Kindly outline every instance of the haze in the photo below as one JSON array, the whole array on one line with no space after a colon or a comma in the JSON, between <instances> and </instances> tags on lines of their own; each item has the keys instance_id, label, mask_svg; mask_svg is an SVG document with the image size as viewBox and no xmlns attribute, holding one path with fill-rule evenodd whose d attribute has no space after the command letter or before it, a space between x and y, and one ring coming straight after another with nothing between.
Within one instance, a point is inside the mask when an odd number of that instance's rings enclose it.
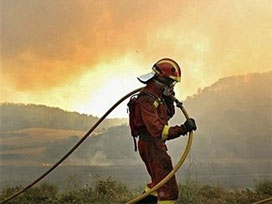
<instances>
[{"instance_id":1,"label":"haze","mask_svg":"<svg viewBox=\"0 0 272 204\"><path fill-rule=\"evenodd\" d=\"M272 61L271 57L272 49L272 0L201 0L145 1L105 0L97 1L77 0L60 0L56 1L44 0L1 0L1 93L0 102L43 104L69 110L101 116L115 101L128 92L142 85L136 80L137 76L150 71L153 64L162 57L170 57L176 60L182 67L182 83L178 85L176 90L178 97L182 99L197 92L198 88L202 88L211 84L221 77L256 72L265 72L271 70ZM126 116L126 109L124 104L110 116L115 117Z\"/></svg>"}]
</instances>

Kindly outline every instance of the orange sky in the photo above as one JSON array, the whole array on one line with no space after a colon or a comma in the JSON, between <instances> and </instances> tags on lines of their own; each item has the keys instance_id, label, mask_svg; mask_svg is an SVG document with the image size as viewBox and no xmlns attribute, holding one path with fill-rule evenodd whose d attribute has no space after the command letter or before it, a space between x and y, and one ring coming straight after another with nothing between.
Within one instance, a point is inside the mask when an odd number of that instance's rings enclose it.
<instances>
[{"instance_id":1,"label":"orange sky","mask_svg":"<svg viewBox=\"0 0 272 204\"><path fill-rule=\"evenodd\" d=\"M182 99L193 94L200 88L209 85L221 77L232 75L268 71L272 69L272 0L184 0L162 1L149 0L145 1L111 0L94 1L90 0L59 0L55 1L47 0L1 0L1 102L33 103L59 107L68 110L90 113L100 116L120 97L135 88L142 85L136 80L136 76L150 71L152 64L162 57L172 57L182 66L183 82L177 86L177 95ZM126 116L125 105L114 112L111 116Z\"/></svg>"}]
</instances>

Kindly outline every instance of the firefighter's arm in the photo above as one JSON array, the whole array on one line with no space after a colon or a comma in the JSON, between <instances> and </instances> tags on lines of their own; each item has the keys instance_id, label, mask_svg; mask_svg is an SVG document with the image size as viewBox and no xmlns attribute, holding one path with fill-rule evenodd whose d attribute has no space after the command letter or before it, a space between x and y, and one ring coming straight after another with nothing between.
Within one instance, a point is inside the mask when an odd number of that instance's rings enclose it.
<instances>
[{"instance_id":1,"label":"firefighter's arm","mask_svg":"<svg viewBox=\"0 0 272 204\"><path fill-rule=\"evenodd\" d=\"M179 126L173 126L171 127L166 124L164 124L158 116L156 104L154 104L154 101L150 100L143 100L140 104L140 109L141 117L146 127L148 132L154 137L160 137L164 140L168 140L173 139L180 136L181 135L185 135L187 132L184 126L183 125Z\"/></svg>"},{"instance_id":2,"label":"firefighter's arm","mask_svg":"<svg viewBox=\"0 0 272 204\"><path fill-rule=\"evenodd\" d=\"M169 132L165 133L166 137L166 140L169 140L174 139L182 135L186 135L187 133L187 131L184 125L182 125L178 126L178 125L170 127L166 125L165 128L166 130L168 127L168 131Z\"/></svg>"},{"instance_id":3,"label":"firefighter's arm","mask_svg":"<svg viewBox=\"0 0 272 204\"><path fill-rule=\"evenodd\" d=\"M194 119L190 118L188 119L187 119L183 125L179 126L170 127L168 133L167 141L168 140L170 140L180 136L180 135L184 135L191 131L195 131L197 128L196 124Z\"/></svg>"}]
</instances>

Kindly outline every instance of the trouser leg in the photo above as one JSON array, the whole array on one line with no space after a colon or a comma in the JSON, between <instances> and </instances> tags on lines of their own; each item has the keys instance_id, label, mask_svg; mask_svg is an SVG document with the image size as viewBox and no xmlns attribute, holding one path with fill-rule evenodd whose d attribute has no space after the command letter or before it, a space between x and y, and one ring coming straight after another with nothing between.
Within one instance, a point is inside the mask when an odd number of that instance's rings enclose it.
<instances>
[{"instance_id":1,"label":"trouser leg","mask_svg":"<svg viewBox=\"0 0 272 204\"><path fill-rule=\"evenodd\" d=\"M139 142L139 152L141 156L141 157L145 164L148 172L151 177L152 182L148 184L148 187L151 188L161 181L164 178L170 173L173 168L171 159L169 155L167 153L166 147L164 146L160 147L159 145L143 142ZM158 197L159 203L163 201L166 203L166 201L174 204L178 197L178 188L175 176L173 176L168 182L158 189L157 194L158 192Z\"/></svg>"},{"instance_id":2,"label":"trouser leg","mask_svg":"<svg viewBox=\"0 0 272 204\"><path fill-rule=\"evenodd\" d=\"M154 161L152 164L155 177L154 179L156 184L158 183L164 178L171 172L173 168L171 159L167 152L162 150L159 150L155 155ZM178 199L178 188L175 176L173 176L170 180L161 187L158 190L158 200L161 201L166 201L173 202Z\"/></svg>"}]
</instances>

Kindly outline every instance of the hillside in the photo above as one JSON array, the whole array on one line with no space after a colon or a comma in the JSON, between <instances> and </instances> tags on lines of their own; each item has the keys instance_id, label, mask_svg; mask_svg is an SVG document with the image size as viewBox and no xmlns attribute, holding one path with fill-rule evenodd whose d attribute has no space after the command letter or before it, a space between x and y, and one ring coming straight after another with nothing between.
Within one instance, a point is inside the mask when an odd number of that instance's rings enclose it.
<instances>
[{"instance_id":1,"label":"hillside","mask_svg":"<svg viewBox=\"0 0 272 204\"><path fill-rule=\"evenodd\" d=\"M191 116L197 120L198 128L193 143L191 155L191 159L203 163L208 162L224 164L250 164L254 162L259 163L267 164L269 169L272 170L272 97L272 72L260 74L256 73L240 76L233 76L220 79L212 85L201 90L193 96L187 98L184 102L184 106ZM100 155L104 162L115 164L140 163L137 152L135 157L133 150L133 142L130 136L129 128L125 125L108 129L101 137L97 137L97 143L89 143L90 158L94 158L95 155ZM187 136L168 142L169 147L169 152L172 154L175 161L179 158L187 140ZM180 110L176 110L176 114L170 123L177 124L183 123L185 119Z\"/></svg>"},{"instance_id":2,"label":"hillside","mask_svg":"<svg viewBox=\"0 0 272 204\"><path fill-rule=\"evenodd\" d=\"M210 86L203 89L193 96L187 98L184 102L185 109L197 120L198 129L195 135L191 152L183 167L182 176L190 176L194 175L209 182L214 178L216 182L223 180L222 183L233 185L247 185L257 178L271 178L272 162L272 102L271 98L272 88L271 84L272 78L272 72L260 74L256 73L247 75L222 78ZM84 129L84 125L74 130L52 129L42 128L47 120L43 118L35 118L42 123L36 123L37 128L18 130L1 131L1 145L0 152L2 164L21 166L34 166L51 165L55 162L82 137L83 131L77 129ZM87 165L104 166L129 165L133 171L135 165L142 165L140 169L144 168L139 156L133 149L133 141L130 135L130 130L126 124L98 130L93 137L89 137L64 163L64 165ZM175 140L167 142L169 151L173 158L174 164L178 160L187 140L186 136ZM184 123L184 118L177 109L175 117L171 120L171 124ZM77 117L87 118L91 121L91 116L81 116L76 113L68 113L74 115L74 119L61 118L66 121L73 121ZM21 118L13 117L14 124L24 124ZM53 124L53 117L46 125L59 128L64 126ZM78 122L70 122L72 128L74 124L81 124ZM7 174L5 180L10 180ZM37 116L38 110L36 114L30 113Z\"/></svg>"},{"instance_id":3,"label":"hillside","mask_svg":"<svg viewBox=\"0 0 272 204\"><path fill-rule=\"evenodd\" d=\"M259 74L257 73L240 76L236 76L224 78L219 80L210 86L200 90L198 94L187 98L184 104L189 113L196 119L198 126L198 130L194 142L192 154L196 158L204 160L224 160L230 162L235 162L253 160L272 162L272 88L271 84L272 80L272 72ZM180 115L177 115L173 121L178 123Z\"/></svg>"},{"instance_id":4,"label":"hillside","mask_svg":"<svg viewBox=\"0 0 272 204\"><path fill-rule=\"evenodd\" d=\"M195 134L194 142L192 148L191 159L203 163L208 162L224 164L249 164L254 162L266 164L271 171L272 147L271 149L272 141L272 104L271 100L272 86L270 86L272 79L272 72L260 74L250 74L242 76L236 76L224 78L219 80L210 86L201 90L195 95L186 99L184 105L192 117L196 119L198 126L198 130ZM130 132L127 126L111 127L99 137L93 138L82 147L82 151L88 149L89 156L85 153L86 159L93 164L100 161L100 164L137 164L141 163L137 153L133 153L133 142L130 136ZM187 136L182 138L168 142L169 147L169 151L173 156L175 162L178 159L187 141ZM178 124L184 121L184 117L180 115L180 110L176 110L177 114L171 121L171 124Z\"/></svg>"},{"instance_id":5,"label":"hillside","mask_svg":"<svg viewBox=\"0 0 272 204\"><path fill-rule=\"evenodd\" d=\"M44 106L46 105L22 104L2 103L0 106L0 115L1 113L0 122L0 131L7 131L23 129L28 128L47 128L54 129L77 130L88 130L99 118L95 117L91 115L84 114L80 114L76 112L71 112L65 111L59 108ZM105 119L101 125L97 128L101 129L122 124L127 123L127 119Z\"/></svg>"},{"instance_id":6,"label":"hillside","mask_svg":"<svg viewBox=\"0 0 272 204\"><path fill-rule=\"evenodd\" d=\"M1 163L5 165L14 165L18 166L29 165L49 165L61 156L77 142L91 127L99 118L84 114L80 114L76 112L68 112L58 108L48 107L43 105L2 103L0 106L0 153ZM126 119L117 118L115 119L105 119L91 136L100 134L110 127L128 123Z\"/></svg>"},{"instance_id":7,"label":"hillside","mask_svg":"<svg viewBox=\"0 0 272 204\"><path fill-rule=\"evenodd\" d=\"M48 152L53 145L55 147L52 154L57 154L54 152L59 152L58 157L62 156L72 145L67 147L66 149L59 149L57 144L61 143L68 144L64 142L73 139L74 142L79 140L83 136L85 132L76 130L62 130L43 128L31 128L27 129L12 131L1 131L1 140L0 149L1 161L6 165L24 166L27 165L34 166L38 166L47 165L50 158L45 152Z\"/></svg>"}]
</instances>

